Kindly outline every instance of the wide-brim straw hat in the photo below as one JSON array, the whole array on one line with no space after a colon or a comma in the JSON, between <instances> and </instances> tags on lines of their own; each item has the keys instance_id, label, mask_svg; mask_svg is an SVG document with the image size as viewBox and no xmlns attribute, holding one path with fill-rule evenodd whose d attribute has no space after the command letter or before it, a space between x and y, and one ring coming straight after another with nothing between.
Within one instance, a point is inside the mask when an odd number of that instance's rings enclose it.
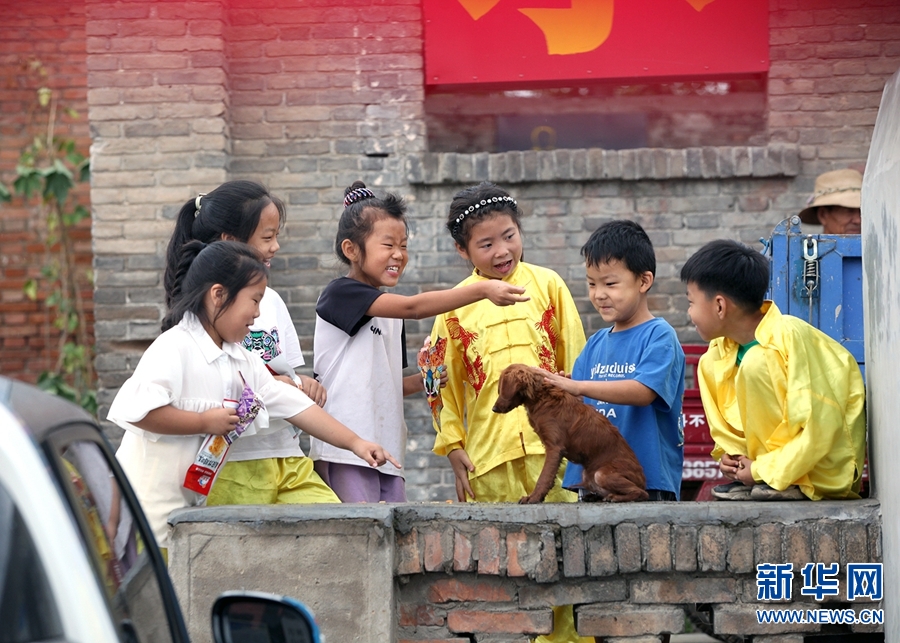
<instances>
[{"instance_id":1,"label":"wide-brim straw hat","mask_svg":"<svg viewBox=\"0 0 900 643\"><path fill-rule=\"evenodd\" d=\"M807 207L799 213L801 221L808 224L819 224L816 209L821 206L840 206L857 209L861 207L861 191L863 176L859 171L849 168L826 172L818 176L815 182L814 193L807 203Z\"/></svg>"}]
</instances>

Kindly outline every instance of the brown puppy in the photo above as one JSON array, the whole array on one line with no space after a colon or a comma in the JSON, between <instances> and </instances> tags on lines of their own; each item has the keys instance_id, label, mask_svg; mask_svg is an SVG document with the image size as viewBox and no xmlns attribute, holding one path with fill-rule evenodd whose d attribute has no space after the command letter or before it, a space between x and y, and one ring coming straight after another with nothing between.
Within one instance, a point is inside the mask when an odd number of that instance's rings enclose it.
<instances>
[{"instance_id":1,"label":"brown puppy","mask_svg":"<svg viewBox=\"0 0 900 643\"><path fill-rule=\"evenodd\" d=\"M584 467L583 489L611 502L648 500L644 472L633 451L619 432L605 416L585 404L582 399L544 382L544 370L520 364L513 364L504 369L499 380L499 396L493 407L493 412L506 413L520 405L524 405L529 422L545 446L546 456L544 465L533 492L520 500L520 504L541 503L552 486L563 456Z\"/></svg>"}]
</instances>

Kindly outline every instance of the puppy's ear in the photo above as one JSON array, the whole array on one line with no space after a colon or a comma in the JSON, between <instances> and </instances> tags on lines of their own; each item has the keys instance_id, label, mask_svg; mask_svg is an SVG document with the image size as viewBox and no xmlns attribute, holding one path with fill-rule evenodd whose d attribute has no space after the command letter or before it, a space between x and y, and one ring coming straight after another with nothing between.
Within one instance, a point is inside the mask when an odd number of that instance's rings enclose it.
<instances>
[{"instance_id":1,"label":"puppy's ear","mask_svg":"<svg viewBox=\"0 0 900 643\"><path fill-rule=\"evenodd\" d=\"M505 389L510 385L510 379L512 374L505 369L501 374L498 383L498 394L503 397Z\"/></svg>"},{"instance_id":2,"label":"puppy's ear","mask_svg":"<svg viewBox=\"0 0 900 643\"><path fill-rule=\"evenodd\" d=\"M516 388L521 396L526 399L534 399L535 391L535 380L530 370L526 367L518 368L514 371L514 380Z\"/></svg>"}]
</instances>

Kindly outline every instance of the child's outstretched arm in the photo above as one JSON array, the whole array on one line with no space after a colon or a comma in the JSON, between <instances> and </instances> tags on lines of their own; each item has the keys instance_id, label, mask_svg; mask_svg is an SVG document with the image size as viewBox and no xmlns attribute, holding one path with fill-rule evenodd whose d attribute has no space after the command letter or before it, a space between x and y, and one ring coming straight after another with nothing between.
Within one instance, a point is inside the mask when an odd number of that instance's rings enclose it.
<instances>
[{"instance_id":1,"label":"child's outstretched arm","mask_svg":"<svg viewBox=\"0 0 900 643\"><path fill-rule=\"evenodd\" d=\"M171 405L167 405L151 410L141 421L131 422L140 429L163 435L190 435L203 434L224 435L231 431L239 421L236 410L232 408L214 408L200 413L178 409Z\"/></svg>"},{"instance_id":2,"label":"child's outstretched arm","mask_svg":"<svg viewBox=\"0 0 900 643\"><path fill-rule=\"evenodd\" d=\"M505 306L527 301L531 298L525 295L525 289L497 279L489 279L457 288L420 293L416 295L406 296L389 293L385 293L378 297L368 309L367 314L374 317L409 319L421 319L434 316L486 299L499 306Z\"/></svg>"},{"instance_id":3,"label":"child's outstretched arm","mask_svg":"<svg viewBox=\"0 0 900 643\"><path fill-rule=\"evenodd\" d=\"M303 411L287 419L288 422L310 435L336 447L348 450L374 467L381 466L387 461L400 469L400 464L391 454L378 444L364 440L355 433L318 406L311 406Z\"/></svg>"},{"instance_id":4,"label":"child's outstretched arm","mask_svg":"<svg viewBox=\"0 0 900 643\"><path fill-rule=\"evenodd\" d=\"M613 404L621 404L633 406L646 406L652 403L657 397L657 393L636 380L600 381L589 381L573 380L563 376L546 372L544 381L572 394L602 401Z\"/></svg>"}]
</instances>

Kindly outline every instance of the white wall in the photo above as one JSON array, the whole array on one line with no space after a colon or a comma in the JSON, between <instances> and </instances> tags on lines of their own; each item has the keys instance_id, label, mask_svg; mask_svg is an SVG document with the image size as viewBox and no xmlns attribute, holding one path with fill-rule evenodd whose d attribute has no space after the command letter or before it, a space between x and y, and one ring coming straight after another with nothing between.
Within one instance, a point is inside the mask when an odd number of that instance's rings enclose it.
<instances>
[{"instance_id":1,"label":"white wall","mask_svg":"<svg viewBox=\"0 0 900 643\"><path fill-rule=\"evenodd\" d=\"M900 300L900 72L896 72L886 85L876 123L864 177L862 196L862 245L864 281L867 395L868 424L870 435L869 451L875 495L881 502L883 521L885 641L900 641L900 481L895 454L900 453L900 433L896 424L900 416Z\"/></svg>"}]
</instances>

